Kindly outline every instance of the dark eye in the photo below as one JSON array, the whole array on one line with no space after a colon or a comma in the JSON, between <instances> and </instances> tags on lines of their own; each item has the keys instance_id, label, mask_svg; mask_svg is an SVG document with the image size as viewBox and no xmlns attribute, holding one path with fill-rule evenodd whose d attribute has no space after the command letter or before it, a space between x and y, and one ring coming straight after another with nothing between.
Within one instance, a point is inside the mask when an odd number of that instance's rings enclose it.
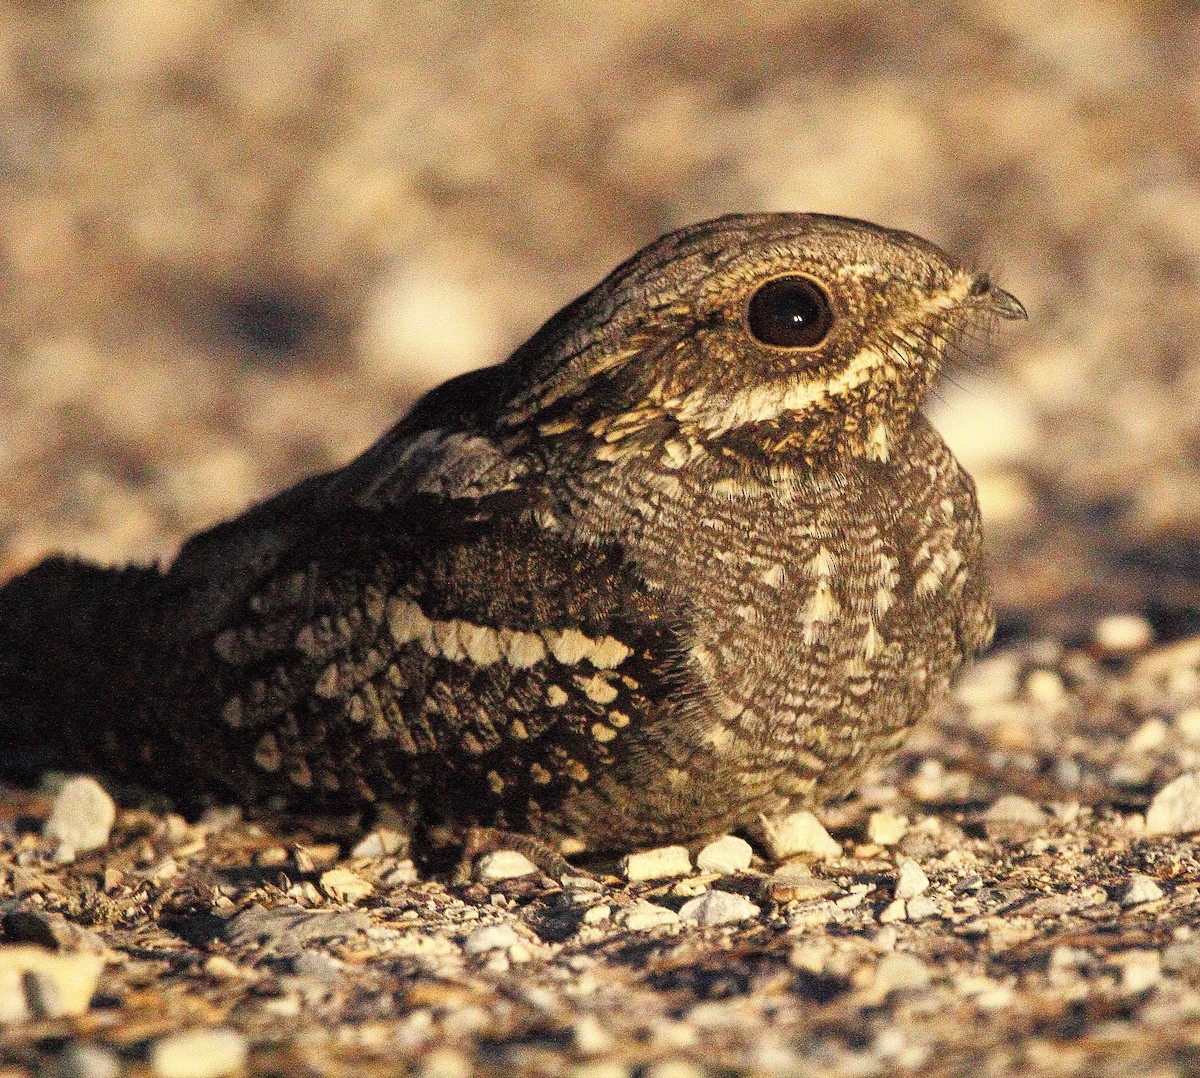
<instances>
[{"instance_id":1,"label":"dark eye","mask_svg":"<svg viewBox=\"0 0 1200 1078\"><path fill-rule=\"evenodd\" d=\"M752 335L764 345L787 348L811 348L821 343L832 328L833 312L828 295L817 283L807 277L789 276L771 280L756 291L750 300L747 316L748 327Z\"/></svg>"}]
</instances>

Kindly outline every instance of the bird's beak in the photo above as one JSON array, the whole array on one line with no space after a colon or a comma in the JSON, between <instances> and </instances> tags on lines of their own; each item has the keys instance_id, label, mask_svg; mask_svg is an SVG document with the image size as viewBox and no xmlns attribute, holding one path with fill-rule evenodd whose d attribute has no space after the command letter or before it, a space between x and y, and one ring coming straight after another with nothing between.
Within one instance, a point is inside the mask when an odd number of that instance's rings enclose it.
<instances>
[{"instance_id":1,"label":"bird's beak","mask_svg":"<svg viewBox=\"0 0 1200 1078\"><path fill-rule=\"evenodd\" d=\"M986 294L985 301L986 308L990 313L1007 320L1027 320L1028 316L1026 309L1020 301L1010 293L993 285Z\"/></svg>"}]
</instances>

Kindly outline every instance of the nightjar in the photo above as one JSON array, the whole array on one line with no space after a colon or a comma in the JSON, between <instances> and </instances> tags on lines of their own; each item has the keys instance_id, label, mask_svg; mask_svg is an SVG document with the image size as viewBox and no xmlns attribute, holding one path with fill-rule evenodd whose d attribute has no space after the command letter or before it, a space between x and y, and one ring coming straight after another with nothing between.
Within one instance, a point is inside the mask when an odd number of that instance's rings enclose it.
<instances>
[{"instance_id":1,"label":"nightjar","mask_svg":"<svg viewBox=\"0 0 1200 1078\"><path fill-rule=\"evenodd\" d=\"M974 486L919 408L963 329L1025 313L1013 297L916 236L849 219L805 214L730 215L674 232L653 243L551 319L504 363L456 378L429 393L374 446L342 469L311 478L186 543L172 566L106 569L53 557L0 589L0 737L12 753L49 749L62 762L161 787L178 796L332 805L390 801L427 826L508 828L566 848L612 849L705 836L846 793L866 766L890 754L992 632Z\"/></svg>"}]
</instances>

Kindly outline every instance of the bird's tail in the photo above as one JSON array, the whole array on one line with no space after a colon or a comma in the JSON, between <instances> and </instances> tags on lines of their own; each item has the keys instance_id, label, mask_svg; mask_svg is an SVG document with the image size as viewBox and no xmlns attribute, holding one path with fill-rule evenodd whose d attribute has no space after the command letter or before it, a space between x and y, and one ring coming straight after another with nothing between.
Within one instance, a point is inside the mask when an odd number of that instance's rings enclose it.
<instances>
[{"instance_id":1,"label":"bird's tail","mask_svg":"<svg viewBox=\"0 0 1200 1078\"><path fill-rule=\"evenodd\" d=\"M48 766L67 767L111 766L136 740L133 736L145 722L144 688L153 662L147 618L162 577L155 568L109 569L57 557L47 560L0 588L0 770L30 773Z\"/></svg>"}]
</instances>

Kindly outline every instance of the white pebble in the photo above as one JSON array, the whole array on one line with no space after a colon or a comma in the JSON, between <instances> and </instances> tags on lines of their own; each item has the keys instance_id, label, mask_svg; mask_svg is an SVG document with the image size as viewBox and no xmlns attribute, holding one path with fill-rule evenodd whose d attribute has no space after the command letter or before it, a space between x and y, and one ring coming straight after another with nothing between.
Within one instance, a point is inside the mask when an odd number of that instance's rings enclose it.
<instances>
[{"instance_id":1,"label":"white pebble","mask_svg":"<svg viewBox=\"0 0 1200 1078\"><path fill-rule=\"evenodd\" d=\"M1100 649L1111 654L1129 653L1145 649L1153 640L1153 630L1146 618L1137 614L1119 614L1106 617L1099 622L1094 629L1093 640Z\"/></svg>"},{"instance_id":2,"label":"white pebble","mask_svg":"<svg viewBox=\"0 0 1200 1078\"><path fill-rule=\"evenodd\" d=\"M1021 797L1020 793L1007 793L1002 797L998 797L988 806L983 815L984 822L988 825L1015 828L1031 828L1035 831L1046 824L1046 814L1027 797Z\"/></svg>"},{"instance_id":3,"label":"white pebble","mask_svg":"<svg viewBox=\"0 0 1200 1078\"><path fill-rule=\"evenodd\" d=\"M907 901L906 910L908 920L915 922L936 915L939 911L937 904L927 895L919 895Z\"/></svg>"},{"instance_id":4,"label":"white pebble","mask_svg":"<svg viewBox=\"0 0 1200 1078\"><path fill-rule=\"evenodd\" d=\"M907 817L884 810L872 812L867 822L867 837L870 842L883 846L890 846L899 841L907 832L909 821Z\"/></svg>"},{"instance_id":5,"label":"white pebble","mask_svg":"<svg viewBox=\"0 0 1200 1078\"><path fill-rule=\"evenodd\" d=\"M1031 702L1048 708L1060 705L1066 697L1067 693L1061 676L1052 670L1038 669L1030 672L1025 683L1025 694Z\"/></svg>"},{"instance_id":6,"label":"white pebble","mask_svg":"<svg viewBox=\"0 0 1200 1078\"><path fill-rule=\"evenodd\" d=\"M892 952L880 959L869 994L870 998L877 1002L883 1002L891 993L916 991L928 987L931 981L931 974L927 965L915 955L899 952Z\"/></svg>"},{"instance_id":7,"label":"white pebble","mask_svg":"<svg viewBox=\"0 0 1200 1078\"><path fill-rule=\"evenodd\" d=\"M1164 893L1154 879L1142 874L1132 874L1129 884L1121 900L1123 906L1135 906L1143 903L1157 901L1164 897Z\"/></svg>"},{"instance_id":8,"label":"white pebble","mask_svg":"<svg viewBox=\"0 0 1200 1078\"><path fill-rule=\"evenodd\" d=\"M1150 752L1160 748L1165 744L1168 734L1168 727L1162 719L1156 718L1149 718L1126 740L1122 750L1131 754L1138 754Z\"/></svg>"},{"instance_id":9,"label":"white pebble","mask_svg":"<svg viewBox=\"0 0 1200 1078\"><path fill-rule=\"evenodd\" d=\"M702 926L709 926L740 922L758 916L761 911L759 907L742 895L714 889L701 896L691 899L681 907L679 914L680 920L694 922Z\"/></svg>"},{"instance_id":10,"label":"white pebble","mask_svg":"<svg viewBox=\"0 0 1200 1078\"><path fill-rule=\"evenodd\" d=\"M521 938L511 925L498 924L483 926L472 931L463 944L463 949L466 954L474 956L495 950L506 950L518 942Z\"/></svg>"},{"instance_id":11,"label":"white pebble","mask_svg":"<svg viewBox=\"0 0 1200 1078\"><path fill-rule=\"evenodd\" d=\"M894 895L896 899L907 900L924 893L930 887L930 882L927 876L916 861L907 858L899 863Z\"/></svg>"},{"instance_id":12,"label":"white pebble","mask_svg":"<svg viewBox=\"0 0 1200 1078\"><path fill-rule=\"evenodd\" d=\"M907 913L905 901L901 899L894 899L879 913L879 920L881 924L888 924L906 919Z\"/></svg>"},{"instance_id":13,"label":"white pebble","mask_svg":"<svg viewBox=\"0 0 1200 1078\"><path fill-rule=\"evenodd\" d=\"M668 846L627 855L622 861L622 871L627 881L634 882L681 876L690 873L692 867L687 849L681 846Z\"/></svg>"},{"instance_id":14,"label":"white pebble","mask_svg":"<svg viewBox=\"0 0 1200 1078\"><path fill-rule=\"evenodd\" d=\"M652 1065L644 1070L644 1078L706 1078L707 1072L695 1064L678 1058L677 1060L666 1060Z\"/></svg>"},{"instance_id":15,"label":"white pebble","mask_svg":"<svg viewBox=\"0 0 1200 1078\"><path fill-rule=\"evenodd\" d=\"M58 1018L64 1016L83 1014L89 1006L105 963L103 956L88 954L57 954L35 946L11 945L0 947L0 1024L23 1021L31 1017Z\"/></svg>"},{"instance_id":16,"label":"white pebble","mask_svg":"<svg viewBox=\"0 0 1200 1078\"><path fill-rule=\"evenodd\" d=\"M706 845L697 855L696 864L699 869L706 872L715 872L724 875L731 875L749 869L752 857L752 849L749 843L737 836L727 835Z\"/></svg>"},{"instance_id":17,"label":"white pebble","mask_svg":"<svg viewBox=\"0 0 1200 1078\"><path fill-rule=\"evenodd\" d=\"M631 931L643 931L669 924L676 924L679 920L678 914L674 911L662 906L642 900L638 900L632 904L619 910L614 916L615 923Z\"/></svg>"},{"instance_id":18,"label":"white pebble","mask_svg":"<svg viewBox=\"0 0 1200 1078\"><path fill-rule=\"evenodd\" d=\"M1178 712L1174 719L1174 727L1182 738L1192 743L1200 742L1200 707L1189 707Z\"/></svg>"},{"instance_id":19,"label":"white pebble","mask_svg":"<svg viewBox=\"0 0 1200 1078\"><path fill-rule=\"evenodd\" d=\"M614 1038L593 1014L584 1014L577 1021L572 1031L575 1048L582 1054L591 1056L609 1052L613 1048Z\"/></svg>"},{"instance_id":20,"label":"white pebble","mask_svg":"<svg viewBox=\"0 0 1200 1078\"><path fill-rule=\"evenodd\" d=\"M537 866L525 855L515 850L498 850L482 856L477 863L476 872L479 879L483 881L496 881L524 877L538 872Z\"/></svg>"},{"instance_id":21,"label":"white pebble","mask_svg":"<svg viewBox=\"0 0 1200 1078\"><path fill-rule=\"evenodd\" d=\"M67 1046L48 1072L56 1078L120 1078L122 1068L120 1060L115 1053L106 1048L79 1042Z\"/></svg>"},{"instance_id":22,"label":"white pebble","mask_svg":"<svg viewBox=\"0 0 1200 1078\"><path fill-rule=\"evenodd\" d=\"M1158 983L1162 974L1162 960L1158 952L1147 950L1131 950L1114 957L1114 961L1121 971L1121 987L1127 993L1133 995L1139 994Z\"/></svg>"},{"instance_id":23,"label":"white pebble","mask_svg":"<svg viewBox=\"0 0 1200 1078\"><path fill-rule=\"evenodd\" d=\"M1020 665L1011 654L999 653L974 664L956 686L955 695L966 707L982 707L1011 700L1016 696L1019 687Z\"/></svg>"},{"instance_id":24,"label":"white pebble","mask_svg":"<svg viewBox=\"0 0 1200 1078\"><path fill-rule=\"evenodd\" d=\"M156 1042L150 1052L151 1067L156 1078L218 1078L242 1069L246 1063L247 1045L245 1038L237 1031L227 1028L192 1030L169 1035Z\"/></svg>"},{"instance_id":25,"label":"white pebble","mask_svg":"<svg viewBox=\"0 0 1200 1078\"><path fill-rule=\"evenodd\" d=\"M116 816L115 805L108 793L90 776L78 776L67 781L57 794L52 809L43 829L45 836L76 852L86 852L103 847L108 841Z\"/></svg>"},{"instance_id":26,"label":"white pebble","mask_svg":"<svg viewBox=\"0 0 1200 1078\"><path fill-rule=\"evenodd\" d=\"M759 816L764 842L772 859L783 860L803 854L827 859L841 857L842 850L813 813L806 809L780 817Z\"/></svg>"},{"instance_id":27,"label":"white pebble","mask_svg":"<svg viewBox=\"0 0 1200 1078\"><path fill-rule=\"evenodd\" d=\"M1192 772L1180 776L1161 789L1154 797L1146 813L1146 833L1150 835L1187 833L1200 830L1200 774Z\"/></svg>"}]
</instances>

